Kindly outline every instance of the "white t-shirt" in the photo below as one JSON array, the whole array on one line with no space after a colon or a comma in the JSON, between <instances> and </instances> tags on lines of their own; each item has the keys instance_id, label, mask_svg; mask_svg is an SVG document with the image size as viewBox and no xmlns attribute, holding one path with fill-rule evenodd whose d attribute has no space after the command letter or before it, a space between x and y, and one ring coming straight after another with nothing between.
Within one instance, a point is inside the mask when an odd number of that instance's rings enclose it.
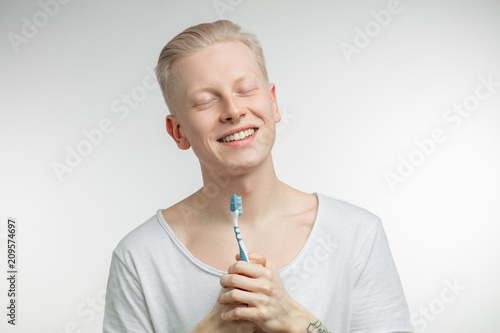
<instances>
[{"instance_id":1,"label":"white t-shirt","mask_svg":"<svg viewBox=\"0 0 500 333\"><path fill-rule=\"evenodd\" d=\"M288 293L319 319L332 333L364 332L368 333L413 332L406 302L399 277L395 267L380 219L368 211L348 203L316 193L318 200L318 210L315 222L307 242L295 259L279 272ZM225 272L213 268L196 259L177 238L163 217L161 208L155 215L125 236L113 251L107 289L104 319L104 333L123 332L190 332L211 310L221 289L219 279Z\"/></svg>"}]
</instances>

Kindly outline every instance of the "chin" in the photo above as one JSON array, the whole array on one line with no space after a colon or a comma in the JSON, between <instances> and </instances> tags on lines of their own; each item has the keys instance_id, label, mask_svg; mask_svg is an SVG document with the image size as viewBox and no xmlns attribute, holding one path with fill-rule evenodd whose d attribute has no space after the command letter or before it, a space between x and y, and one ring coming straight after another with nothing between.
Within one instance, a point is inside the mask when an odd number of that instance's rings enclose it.
<instances>
[{"instance_id":1,"label":"chin","mask_svg":"<svg viewBox=\"0 0 500 333\"><path fill-rule=\"evenodd\" d=\"M265 164L266 156L246 156L246 158L236 159L232 159L226 166L229 174L234 175L241 175L249 172ZM266 155L269 156L271 155Z\"/></svg>"}]
</instances>

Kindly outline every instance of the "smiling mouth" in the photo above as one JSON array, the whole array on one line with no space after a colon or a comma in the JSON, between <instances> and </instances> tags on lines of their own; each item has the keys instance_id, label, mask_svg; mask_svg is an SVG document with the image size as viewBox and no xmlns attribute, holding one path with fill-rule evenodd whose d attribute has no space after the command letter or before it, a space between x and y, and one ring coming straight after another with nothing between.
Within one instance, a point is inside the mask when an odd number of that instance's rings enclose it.
<instances>
[{"instance_id":1,"label":"smiling mouth","mask_svg":"<svg viewBox=\"0 0 500 333\"><path fill-rule=\"evenodd\" d=\"M257 128L253 128L249 129L232 134L218 140L216 141L221 142L230 142L242 140L247 138L253 135L257 130Z\"/></svg>"}]
</instances>

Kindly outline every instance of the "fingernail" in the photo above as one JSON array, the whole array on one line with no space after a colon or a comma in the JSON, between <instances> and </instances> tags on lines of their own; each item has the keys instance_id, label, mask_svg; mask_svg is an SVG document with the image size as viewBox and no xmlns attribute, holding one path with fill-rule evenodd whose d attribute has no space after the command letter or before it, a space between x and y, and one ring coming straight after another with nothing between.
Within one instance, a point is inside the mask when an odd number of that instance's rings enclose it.
<instances>
[{"instance_id":1,"label":"fingernail","mask_svg":"<svg viewBox=\"0 0 500 333\"><path fill-rule=\"evenodd\" d=\"M217 303L218 301L220 304L221 299L221 295L219 295L217 299Z\"/></svg>"}]
</instances>

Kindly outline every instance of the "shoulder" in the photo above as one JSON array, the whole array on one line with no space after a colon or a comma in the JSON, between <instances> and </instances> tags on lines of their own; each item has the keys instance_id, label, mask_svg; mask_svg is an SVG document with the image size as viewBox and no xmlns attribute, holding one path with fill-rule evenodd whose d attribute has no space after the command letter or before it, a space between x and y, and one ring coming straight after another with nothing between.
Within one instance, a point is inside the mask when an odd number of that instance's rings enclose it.
<instances>
[{"instance_id":1,"label":"shoulder","mask_svg":"<svg viewBox=\"0 0 500 333\"><path fill-rule=\"evenodd\" d=\"M320 230L319 235L329 243L336 244L345 253L349 253L351 259L357 261L360 257L364 260L369 257L369 253L377 247L375 250L390 256L387 240L381 219L376 215L370 211L348 202L338 199L326 196L320 196L320 202L323 206L320 211L321 215L318 221Z\"/></svg>"},{"instance_id":2,"label":"shoulder","mask_svg":"<svg viewBox=\"0 0 500 333\"><path fill-rule=\"evenodd\" d=\"M370 211L346 201L342 200L318 193L319 204L318 211L318 220L329 229L333 228L335 230L344 233L349 231L359 233L359 232L363 233L372 231L377 228L381 227L381 221L379 217Z\"/></svg>"},{"instance_id":3,"label":"shoulder","mask_svg":"<svg viewBox=\"0 0 500 333\"><path fill-rule=\"evenodd\" d=\"M135 228L128 233L122 238L114 249L114 253L124 261L130 260L132 257L149 253L155 250L155 248L159 246L161 242L165 237L165 232L158 220L158 214L161 214L161 210L158 210L157 213Z\"/></svg>"},{"instance_id":4,"label":"shoulder","mask_svg":"<svg viewBox=\"0 0 500 333\"><path fill-rule=\"evenodd\" d=\"M370 221L374 222L380 220L378 216L366 209L353 204L346 201L342 200L318 193L318 197L323 210L327 214L339 218L353 222L357 221L361 222L366 221Z\"/></svg>"}]
</instances>

